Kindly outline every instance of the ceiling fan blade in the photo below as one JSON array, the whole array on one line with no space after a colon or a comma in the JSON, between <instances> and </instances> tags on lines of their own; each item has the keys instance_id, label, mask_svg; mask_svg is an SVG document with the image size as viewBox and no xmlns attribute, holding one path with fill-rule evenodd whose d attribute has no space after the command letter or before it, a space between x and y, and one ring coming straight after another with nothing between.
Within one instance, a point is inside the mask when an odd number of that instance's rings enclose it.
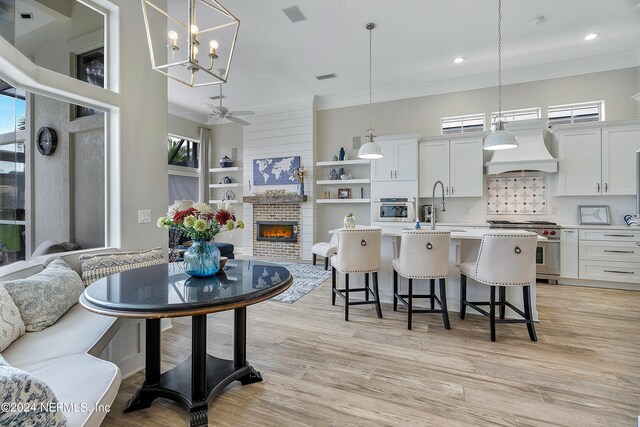
<instances>
[{"instance_id":1,"label":"ceiling fan blade","mask_svg":"<svg viewBox=\"0 0 640 427\"><path fill-rule=\"evenodd\" d=\"M212 104L207 103L205 104L215 112L224 114L224 107L220 107L212 105Z\"/></svg>"},{"instance_id":2,"label":"ceiling fan blade","mask_svg":"<svg viewBox=\"0 0 640 427\"><path fill-rule=\"evenodd\" d=\"M207 125L218 124L220 118L214 115L210 115L210 116L206 123Z\"/></svg>"},{"instance_id":3,"label":"ceiling fan blade","mask_svg":"<svg viewBox=\"0 0 640 427\"><path fill-rule=\"evenodd\" d=\"M229 113L232 114L235 116L250 116L255 115L255 113L254 111L246 110L244 111L233 111Z\"/></svg>"},{"instance_id":4,"label":"ceiling fan blade","mask_svg":"<svg viewBox=\"0 0 640 427\"><path fill-rule=\"evenodd\" d=\"M240 124L245 125L249 125L252 124L242 119L235 117L231 115L227 115L225 118L230 121Z\"/></svg>"}]
</instances>

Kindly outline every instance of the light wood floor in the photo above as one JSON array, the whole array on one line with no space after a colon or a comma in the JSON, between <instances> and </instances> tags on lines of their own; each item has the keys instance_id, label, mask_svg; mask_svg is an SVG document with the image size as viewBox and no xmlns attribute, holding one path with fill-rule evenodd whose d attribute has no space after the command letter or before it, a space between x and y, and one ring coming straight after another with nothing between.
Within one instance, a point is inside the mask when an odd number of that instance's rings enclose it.
<instances>
[{"instance_id":1,"label":"light wood floor","mask_svg":"<svg viewBox=\"0 0 640 427\"><path fill-rule=\"evenodd\" d=\"M343 321L343 306L330 304L330 285L328 281L292 305L274 302L265 302L249 308L248 359L263 375L264 382L243 387L234 382L209 408L210 425L223 426L356 425L434 425L439 426L470 425L537 426L557 425L580 426L635 426L640 410L640 292L610 290L562 286L539 285L537 293L540 323L536 325L539 342L530 342L524 325L498 325L497 342L489 342L488 320L471 314L463 321L451 312L452 331L445 330L438 314L416 314L412 331L406 330L406 312L394 313L389 305L383 305L384 319L376 319L374 308L352 307L349 323ZM103 426L187 426L187 414L174 403L159 398L149 409L122 415L123 406L143 380L143 374L139 373L124 381ZM173 329L163 333L163 369L171 368L190 354L190 320L174 318ZM232 313L209 316L208 351L213 354L232 358Z\"/></svg>"}]
</instances>

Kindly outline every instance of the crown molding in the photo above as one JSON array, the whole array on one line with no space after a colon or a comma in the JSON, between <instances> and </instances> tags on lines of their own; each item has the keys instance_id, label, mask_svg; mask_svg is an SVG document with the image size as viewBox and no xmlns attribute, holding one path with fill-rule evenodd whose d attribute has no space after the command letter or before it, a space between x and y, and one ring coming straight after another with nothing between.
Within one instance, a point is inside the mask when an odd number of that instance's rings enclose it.
<instances>
[{"instance_id":1,"label":"crown molding","mask_svg":"<svg viewBox=\"0 0 640 427\"><path fill-rule=\"evenodd\" d=\"M633 67L640 65L640 50L630 50L622 52L592 57L568 60L512 69L503 70L503 84L514 84L593 73L618 69ZM375 102L384 102L468 90L477 89L496 86L496 72L489 72L474 75L458 77L409 86L400 86L374 91ZM368 104L368 90L343 94L318 97L317 109L322 110Z\"/></svg>"}]
</instances>

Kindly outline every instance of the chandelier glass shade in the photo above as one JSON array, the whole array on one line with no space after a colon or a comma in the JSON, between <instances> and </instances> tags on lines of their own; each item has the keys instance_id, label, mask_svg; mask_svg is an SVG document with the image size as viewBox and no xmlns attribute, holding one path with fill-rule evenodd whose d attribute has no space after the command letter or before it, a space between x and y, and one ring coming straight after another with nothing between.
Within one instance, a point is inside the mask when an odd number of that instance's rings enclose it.
<instances>
[{"instance_id":1,"label":"chandelier glass shade","mask_svg":"<svg viewBox=\"0 0 640 427\"><path fill-rule=\"evenodd\" d=\"M240 21L216 0L197 0L177 1L141 0L146 32L150 53L152 68L179 82L191 87L195 87L226 83L234 52Z\"/></svg>"}]
</instances>

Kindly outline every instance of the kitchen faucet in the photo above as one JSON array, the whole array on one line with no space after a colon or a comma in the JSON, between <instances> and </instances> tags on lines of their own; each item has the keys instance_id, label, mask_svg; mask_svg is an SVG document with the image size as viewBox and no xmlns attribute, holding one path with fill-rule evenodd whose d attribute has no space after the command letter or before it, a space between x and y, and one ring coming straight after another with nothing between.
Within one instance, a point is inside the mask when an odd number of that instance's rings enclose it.
<instances>
[{"instance_id":1,"label":"kitchen faucet","mask_svg":"<svg viewBox=\"0 0 640 427\"><path fill-rule=\"evenodd\" d=\"M439 180L434 183L432 194L432 201L431 224L431 230L435 230L436 215L437 209L435 205L435 198L436 188L439 183L442 189L442 195L441 210L442 212L446 211L444 198L445 194L444 185L442 181Z\"/></svg>"}]
</instances>

